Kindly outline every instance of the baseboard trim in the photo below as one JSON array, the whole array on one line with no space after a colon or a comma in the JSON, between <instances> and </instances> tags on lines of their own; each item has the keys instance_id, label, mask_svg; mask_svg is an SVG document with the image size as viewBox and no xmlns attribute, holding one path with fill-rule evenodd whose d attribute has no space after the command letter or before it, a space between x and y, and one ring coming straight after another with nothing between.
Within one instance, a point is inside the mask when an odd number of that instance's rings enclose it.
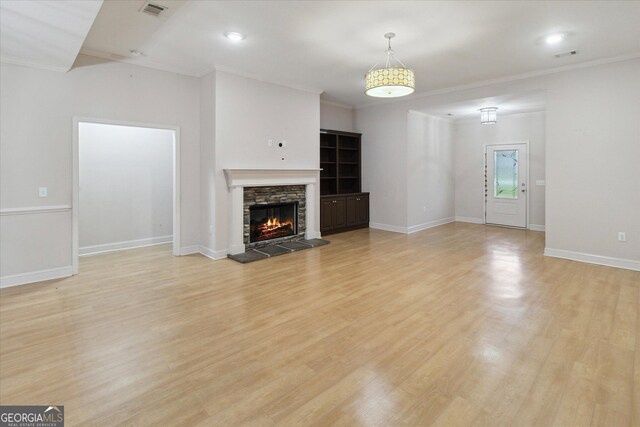
<instances>
[{"instance_id":1,"label":"baseboard trim","mask_svg":"<svg viewBox=\"0 0 640 427\"><path fill-rule=\"evenodd\" d=\"M480 218L471 217L455 216L453 221L460 222L478 224L484 224L484 219Z\"/></svg>"},{"instance_id":2,"label":"baseboard trim","mask_svg":"<svg viewBox=\"0 0 640 427\"><path fill-rule=\"evenodd\" d=\"M193 245L195 246L182 247L179 252L180 256L184 256L193 254L200 253L200 246L198 245Z\"/></svg>"},{"instance_id":3,"label":"baseboard trim","mask_svg":"<svg viewBox=\"0 0 640 427\"><path fill-rule=\"evenodd\" d=\"M185 247L181 248L180 252L180 256L195 254L200 254L206 257L214 260L218 260L227 258L228 251L227 249L216 251L202 245L195 245L193 246Z\"/></svg>"},{"instance_id":4,"label":"baseboard trim","mask_svg":"<svg viewBox=\"0 0 640 427\"><path fill-rule=\"evenodd\" d=\"M214 260L218 260L227 258L227 254L228 252L226 249L217 251L215 251L209 248L204 246L200 246L199 252L203 255L209 258Z\"/></svg>"},{"instance_id":5,"label":"baseboard trim","mask_svg":"<svg viewBox=\"0 0 640 427\"><path fill-rule=\"evenodd\" d=\"M369 225L370 228L386 231L394 232L398 233L407 234L407 227L397 226L379 223L370 222Z\"/></svg>"},{"instance_id":6,"label":"baseboard trim","mask_svg":"<svg viewBox=\"0 0 640 427\"><path fill-rule=\"evenodd\" d=\"M631 260L597 255L561 250L558 249L544 248L544 255L550 257L566 259L581 262L595 264L612 267L638 271L640 271L640 261Z\"/></svg>"},{"instance_id":7,"label":"baseboard trim","mask_svg":"<svg viewBox=\"0 0 640 427\"><path fill-rule=\"evenodd\" d=\"M170 243L174 240L172 235L168 235L166 236L162 236L151 238L142 239L99 245L88 246L79 248L79 255L81 256L94 255L137 248Z\"/></svg>"},{"instance_id":8,"label":"baseboard trim","mask_svg":"<svg viewBox=\"0 0 640 427\"><path fill-rule=\"evenodd\" d=\"M452 217L447 217L449 218L445 218L413 226L407 228L407 234L411 234L420 231L436 227L442 225L454 222L456 218Z\"/></svg>"},{"instance_id":9,"label":"baseboard trim","mask_svg":"<svg viewBox=\"0 0 640 427\"><path fill-rule=\"evenodd\" d=\"M72 276L72 266L64 267L38 271L0 277L0 288L5 288L15 286L28 284Z\"/></svg>"},{"instance_id":10,"label":"baseboard trim","mask_svg":"<svg viewBox=\"0 0 640 427\"><path fill-rule=\"evenodd\" d=\"M386 231L394 232L404 234L411 234L420 231L432 228L449 223L453 222L455 221L454 217L445 218L409 227L398 226L379 223L369 222L369 228L371 228Z\"/></svg>"},{"instance_id":11,"label":"baseboard trim","mask_svg":"<svg viewBox=\"0 0 640 427\"><path fill-rule=\"evenodd\" d=\"M545 230L545 225L529 224L528 227L529 230L536 231L544 232Z\"/></svg>"},{"instance_id":12,"label":"baseboard trim","mask_svg":"<svg viewBox=\"0 0 640 427\"><path fill-rule=\"evenodd\" d=\"M306 232L306 234L305 238L308 239L317 239L321 238L321 232Z\"/></svg>"}]
</instances>

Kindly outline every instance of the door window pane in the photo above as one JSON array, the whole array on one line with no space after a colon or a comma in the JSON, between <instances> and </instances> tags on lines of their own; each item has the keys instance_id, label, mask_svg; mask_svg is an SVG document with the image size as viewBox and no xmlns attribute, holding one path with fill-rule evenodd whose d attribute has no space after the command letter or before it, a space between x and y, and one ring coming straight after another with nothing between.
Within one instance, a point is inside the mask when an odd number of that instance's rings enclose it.
<instances>
[{"instance_id":1,"label":"door window pane","mask_svg":"<svg viewBox=\"0 0 640 427\"><path fill-rule=\"evenodd\" d=\"M496 150L494 153L494 197L506 199L518 199L518 150Z\"/></svg>"}]
</instances>

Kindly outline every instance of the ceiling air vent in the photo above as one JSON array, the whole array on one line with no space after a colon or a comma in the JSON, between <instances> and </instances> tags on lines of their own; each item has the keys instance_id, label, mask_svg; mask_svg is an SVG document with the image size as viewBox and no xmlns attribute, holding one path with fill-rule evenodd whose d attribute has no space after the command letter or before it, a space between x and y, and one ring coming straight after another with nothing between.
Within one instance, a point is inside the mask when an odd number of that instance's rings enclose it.
<instances>
[{"instance_id":1,"label":"ceiling air vent","mask_svg":"<svg viewBox=\"0 0 640 427\"><path fill-rule=\"evenodd\" d=\"M577 54L577 50L573 50L571 51L560 53L553 55L556 58L561 58L575 55Z\"/></svg>"},{"instance_id":2,"label":"ceiling air vent","mask_svg":"<svg viewBox=\"0 0 640 427\"><path fill-rule=\"evenodd\" d=\"M150 2L146 2L143 6L141 10L141 12L157 17L159 17L168 9L167 7L156 4Z\"/></svg>"}]
</instances>

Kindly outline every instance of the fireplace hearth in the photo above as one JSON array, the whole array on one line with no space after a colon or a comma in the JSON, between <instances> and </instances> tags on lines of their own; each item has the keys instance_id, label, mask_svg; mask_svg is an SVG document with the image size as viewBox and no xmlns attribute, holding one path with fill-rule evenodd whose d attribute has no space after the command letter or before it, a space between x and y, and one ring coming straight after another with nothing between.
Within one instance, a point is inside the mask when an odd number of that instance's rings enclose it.
<instances>
[{"instance_id":1,"label":"fireplace hearth","mask_svg":"<svg viewBox=\"0 0 640 427\"><path fill-rule=\"evenodd\" d=\"M298 202L290 202L288 203L258 204L249 207L249 242L251 243L291 236L298 234Z\"/></svg>"}]
</instances>

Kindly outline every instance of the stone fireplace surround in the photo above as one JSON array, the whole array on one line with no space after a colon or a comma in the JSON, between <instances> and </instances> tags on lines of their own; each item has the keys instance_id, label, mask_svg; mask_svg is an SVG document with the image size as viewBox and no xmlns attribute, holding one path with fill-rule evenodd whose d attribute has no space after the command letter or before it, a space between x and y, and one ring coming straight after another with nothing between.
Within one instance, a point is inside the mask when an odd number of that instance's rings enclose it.
<instances>
[{"instance_id":1,"label":"stone fireplace surround","mask_svg":"<svg viewBox=\"0 0 640 427\"><path fill-rule=\"evenodd\" d=\"M229 254L245 253L245 217L244 188L251 187L304 186L305 192L304 202L305 206L304 224L305 228L303 237L307 239L320 238L319 225L319 175L320 169L224 169L225 176L230 193L229 225Z\"/></svg>"},{"instance_id":2,"label":"stone fireplace surround","mask_svg":"<svg viewBox=\"0 0 640 427\"><path fill-rule=\"evenodd\" d=\"M244 187L243 194L243 231L245 249L254 248L287 241L303 239L306 228L305 224L306 222L306 190L304 185L289 185L286 186ZM250 242L250 207L256 205L262 205L278 203L288 203L290 202L298 202L298 209L297 221L298 233L294 235L272 239L254 242Z\"/></svg>"}]
</instances>

